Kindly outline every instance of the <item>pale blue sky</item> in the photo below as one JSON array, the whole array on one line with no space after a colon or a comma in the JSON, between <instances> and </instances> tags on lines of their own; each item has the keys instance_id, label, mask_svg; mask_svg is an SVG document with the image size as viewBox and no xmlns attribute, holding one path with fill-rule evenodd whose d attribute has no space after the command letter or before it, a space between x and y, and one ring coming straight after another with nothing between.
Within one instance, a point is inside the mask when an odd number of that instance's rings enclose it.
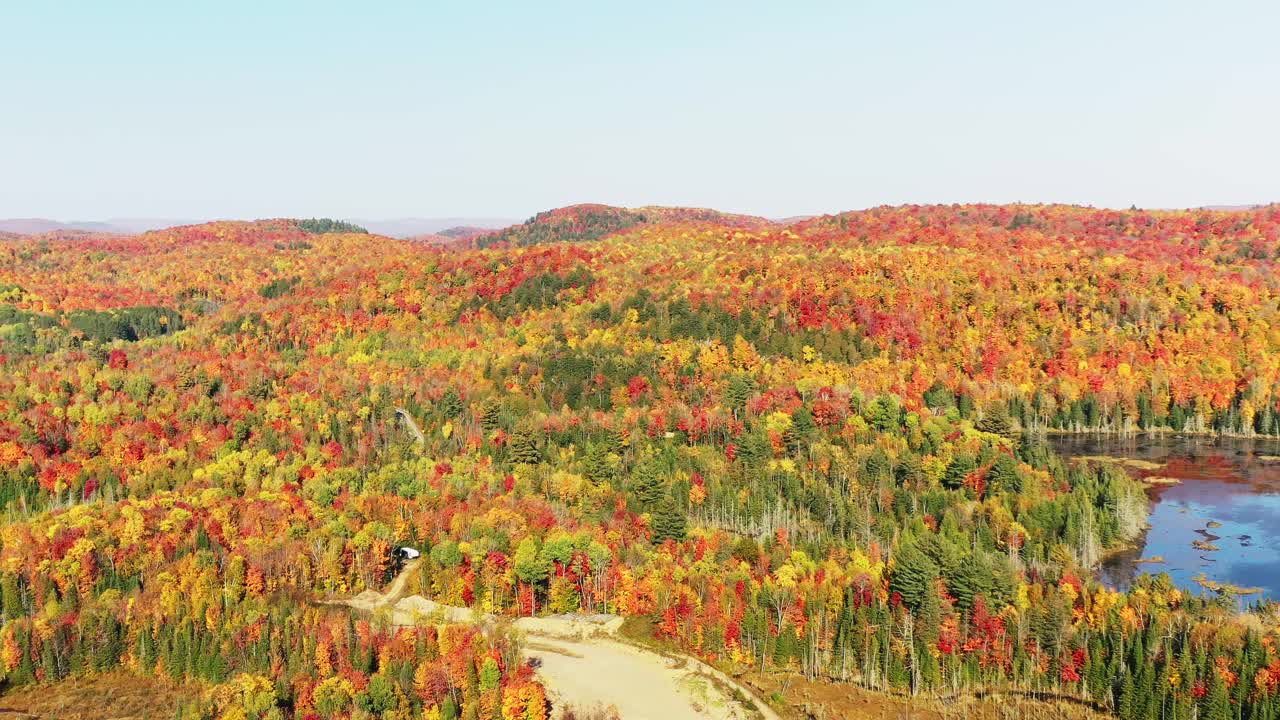
<instances>
[{"instance_id":1,"label":"pale blue sky","mask_svg":"<svg viewBox=\"0 0 1280 720\"><path fill-rule=\"evenodd\" d=\"M0 217L40 216L66 220L126 216L176 217L525 215L576 202L693 205L778 216L909 202L1042 201L1159 207L1280 200L1280 2L659 2L217 2L0 0Z\"/></svg>"}]
</instances>

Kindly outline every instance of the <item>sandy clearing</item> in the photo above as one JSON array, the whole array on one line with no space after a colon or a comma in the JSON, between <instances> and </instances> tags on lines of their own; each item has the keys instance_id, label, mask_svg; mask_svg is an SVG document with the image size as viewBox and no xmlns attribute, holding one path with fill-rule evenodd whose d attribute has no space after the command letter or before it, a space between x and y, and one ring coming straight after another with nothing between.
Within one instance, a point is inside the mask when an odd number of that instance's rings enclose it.
<instances>
[{"instance_id":1,"label":"sandy clearing","mask_svg":"<svg viewBox=\"0 0 1280 720\"><path fill-rule=\"evenodd\" d=\"M779 720L778 714L727 675L692 658L669 657L615 639L624 619L615 615L573 615L515 618L510 625L526 637L525 654L539 663L538 675L547 688L555 708L552 719L561 717L567 705L580 709L613 706L623 720L678 720L708 718L712 720ZM383 594L370 590L349 598L329 602L384 616L394 625L411 626L430 619L492 627L500 619L465 608L443 605L417 595L404 596L410 578L416 573L420 560L408 563ZM731 696L731 688L750 700L752 707L746 707Z\"/></svg>"},{"instance_id":2,"label":"sandy clearing","mask_svg":"<svg viewBox=\"0 0 1280 720\"><path fill-rule=\"evenodd\" d=\"M747 720L758 715L751 713L723 693L710 677L700 674L690 665L611 640L596 638L580 640L542 639L530 641L526 647L526 655L540 662L538 674L547 688L558 710L564 701L582 708L613 706L623 720L676 720L703 718L722 720Z\"/></svg>"}]
</instances>

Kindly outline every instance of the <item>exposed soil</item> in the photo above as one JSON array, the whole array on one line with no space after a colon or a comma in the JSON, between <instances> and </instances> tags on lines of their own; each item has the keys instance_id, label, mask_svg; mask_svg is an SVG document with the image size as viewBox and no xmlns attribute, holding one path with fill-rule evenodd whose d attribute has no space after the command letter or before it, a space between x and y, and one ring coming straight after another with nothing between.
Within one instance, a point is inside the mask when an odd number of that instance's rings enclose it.
<instances>
[{"instance_id":1,"label":"exposed soil","mask_svg":"<svg viewBox=\"0 0 1280 720\"><path fill-rule=\"evenodd\" d=\"M722 689L716 677L700 673L695 666L620 642L602 638L577 640L545 639L530 640L525 653L539 663L538 673L552 696L577 707L612 707L623 720L661 720L681 718L713 718L719 720L746 720L760 716L737 702Z\"/></svg>"}]
</instances>

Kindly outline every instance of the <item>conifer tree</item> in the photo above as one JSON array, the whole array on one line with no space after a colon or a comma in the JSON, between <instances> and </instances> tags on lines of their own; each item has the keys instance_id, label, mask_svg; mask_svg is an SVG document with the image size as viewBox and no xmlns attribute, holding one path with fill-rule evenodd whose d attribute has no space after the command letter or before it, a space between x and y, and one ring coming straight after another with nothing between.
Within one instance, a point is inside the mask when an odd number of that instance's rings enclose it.
<instances>
[{"instance_id":1,"label":"conifer tree","mask_svg":"<svg viewBox=\"0 0 1280 720\"><path fill-rule=\"evenodd\" d=\"M1023 488L1022 477L1018 470L1016 462L1011 455L1001 454L993 465L988 476L989 484L992 493L999 492L1020 493Z\"/></svg>"},{"instance_id":2,"label":"conifer tree","mask_svg":"<svg viewBox=\"0 0 1280 720\"><path fill-rule=\"evenodd\" d=\"M585 477L594 484L598 485L613 480L616 474L611 460L608 447L602 443L592 443L588 445L586 457L584 461Z\"/></svg>"},{"instance_id":3,"label":"conifer tree","mask_svg":"<svg viewBox=\"0 0 1280 720\"><path fill-rule=\"evenodd\" d=\"M668 495L657 506L653 515L653 542L658 545L668 539L679 541L684 540L686 535L686 515L678 506L673 498Z\"/></svg>"},{"instance_id":4,"label":"conifer tree","mask_svg":"<svg viewBox=\"0 0 1280 720\"><path fill-rule=\"evenodd\" d=\"M438 406L442 416L446 418L454 418L461 414L464 406L457 392L454 388L449 388L444 394L439 402ZM488 411L488 407L486 407L486 412Z\"/></svg>"},{"instance_id":5,"label":"conifer tree","mask_svg":"<svg viewBox=\"0 0 1280 720\"><path fill-rule=\"evenodd\" d=\"M1232 720L1233 716L1227 686L1218 673L1211 666L1210 673L1211 677L1208 691L1202 704L1202 710L1201 719L1206 720Z\"/></svg>"},{"instance_id":6,"label":"conifer tree","mask_svg":"<svg viewBox=\"0 0 1280 720\"><path fill-rule=\"evenodd\" d=\"M894 569L890 579L890 592L899 594L906 605L910 608L919 608L927 594L937 592L936 583L938 572L937 564L913 545L905 545L894 554Z\"/></svg>"},{"instance_id":7,"label":"conifer tree","mask_svg":"<svg viewBox=\"0 0 1280 720\"><path fill-rule=\"evenodd\" d=\"M959 454L947 465L941 482L945 488L953 490L961 488L968 474L976 468L976 462L972 456L965 454Z\"/></svg>"},{"instance_id":8,"label":"conifer tree","mask_svg":"<svg viewBox=\"0 0 1280 720\"><path fill-rule=\"evenodd\" d=\"M537 438L532 430L522 429L513 433L509 441L509 457L513 463L535 465L541 461L542 455Z\"/></svg>"},{"instance_id":9,"label":"conifer tree","mask_svg":"<svg viewBox=\"0 0 1280 720\"><path fill-rule=\"evenodd\" d=\"M1016 427L1004 408L997 408L988 409L974 427L981 431L997 435L1011 442L1016 446L1021 434Z\"/></svg>"},{"instance_id":10,"label":"conifer tree","mask_svg":"<svg viewBox=\"0 0 1280 720\"><path fill-rule=\"evenodd\" d=\"M501 425L500 404L493 398L489 398L482 407L480 420L480 424L483 430L487 432L491 432L498 429Z\"/></svg>"},{"instance_id":11,"label":"conifer tree","mask_svg":"<svg viewBox=\"0 0 1280 720\"><path fill-rule=\"evenodd\" d=\"M1135 685L1132 673L1126 672L1120 687L1119 699L1117 705L1118 714L1122 720L1136 720L1137 701Z\"/></svg>"},{"instance_id":12,"label":"conifer tree","mask_svg":"<svg viewBox=\"0 0 1280 720\"><path fill-rule=\"evenodd\" d=\"M642 510L648 510L654 508L661 500L664 494L663 482L658 470L650 460L639 464L633 472L630 490Z\"/></svg>"}]
</instances>

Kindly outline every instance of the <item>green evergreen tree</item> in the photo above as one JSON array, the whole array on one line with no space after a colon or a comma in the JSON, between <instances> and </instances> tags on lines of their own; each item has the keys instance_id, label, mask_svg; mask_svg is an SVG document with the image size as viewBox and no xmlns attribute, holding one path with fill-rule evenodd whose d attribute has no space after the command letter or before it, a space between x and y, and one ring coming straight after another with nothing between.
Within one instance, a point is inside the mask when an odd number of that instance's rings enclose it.
<instances>
[{"instance_id":1,"label":"green evergreen tree","mask_svg":"<svg viewBox=\"0 0 1280 720\"><path fill-rule=\"evenodd\" d=\"M976 469L976 461L972 456L965 454L959 454L953 458L946 468L941 482L945 488L953 490L961 488L968 474Z\"/></svg>"},{"instance_id":2,"label":"green evergreen tree","mask_svg":"<svg viewBox=\"0 0 1280 720\"><path fill-rule=\"evenodd\" d=\"M666 493L663 481L656 466L649 461L638 464L633 472L630 487L630 493L637 501L642 510L648 510L656 507Z\"/></svg>"},{"instance_id":3,"label":"green evergreen tree","mask_svg":"<svg viewBox=\"0 0 1280 720\"><path fill-rule=\"evenodd\" d=\"M772 661L776 667L783 668L787 666L790 661L798 656L797 639L795 633L795 628L788 624L784 624L775 640Z\"/></svg>"},{"instance_id":4,"label":"green evergreen tree","mask_svg":"<svg viewBox=\"0 0 1280 720\"><path fill-rule=\"evenodd\" d=\"M489 398L482 406L480 421L482 429L488 432L492 432L498 429L501 425L501 412L499 402L493 398Z\"/></svg>"},{"instance_id":5,"label":"green evergreen tree","mask_svg":"<svg viewBox=\"0 0 1280 720\"><path fill-rule=\"evenodd\" d=\"M521 429L513 433L508 443L509 456L512 462L519 464L535 465L542 461L542 455L538 439L533 431L528 429Z\"/></svg>"},{"instance_id":6,"label":"green evergreen tree","mask_svg":"<svg viewBox=\"0 0 1280 720\"><path fill-rule=\"evenodd\" d=\"M1094 636L1090 640L1088 647L1084 680L1089 696L1095 699L1110 701L1110 682L1107 674L1102 643L1098 637Z\"/></svg>"},{"instance_id":7,"label":"green evergreen tree","mask_svg":"<svg viewBox=\"0 0 1280 720\"><path fill-rule=\"evenodd\" d=\"M898 426L898 419L899 409L896 401L888 396L878 396L866 407L865 417L869 425L882 432L886 432Z\"/></svg>"},{"instance_id":8,"label":"green evergreen tree","mask_svg":"<svg viewBox=\"0 0 1280 720\"><path fill-rule=\"evenodd\" d=\"M686 515L671 496L667 495L657 506L653 514L653 530L652 535L654 544L659 544L668 539L679 541L684 540L686 535Z\"/></svg>"},{"instance_id":9,"label":"green evergreen tree","mask_svg":"<svg viewBox=\"0 0 1280 720\"><path fill-rule=\"evenodd\" d=\"M901 546L894 556L895 565L890 580L890 592L899 594L906 605L911 609L919 608L928 594L937 592L936 583L939 573L937 564L912 544Z\"/></svg>"},{"instance_id":10,"label":"green evergreen tree","mask_svg":"<svg viewBox=\"0 0 1280 720\"><path fill-rule=\"evenodd\" d=\"M1117 708L1119 716L1123 720L1136 720L1137 702L1136 692L1134 680L1131 673L1126 672L1120 687L1120 693Z\"/></svg>"},{"instance_id":11,"label":"green evergreen tree","mask_svg":"<svg viewBox=\"0 0 1280 720\"><path fill-rule=\"evenodd\" d=\"M1215 670L1210 670L1211 679L1209 689L1202 702L1202 720L1233 720L1233 714L1226 684Z\"/></svg>"},{"instance_id":12,"label":"green evergreen tree","mask_svg":"<svg viewBox=\"0 0 1280 720\"><path fill-rule=\"evenodd\" d=\"M1023 488L1023 481L1016 462L1011 455L1001 454L993 465L988 475L988 482L991 492L1001 492L1020 493Z\"/></svg>"},{"instance_id":13,"label":"green evergreen tree","mask_svg":"<svg viewBox=\"0 0 1280 720\"><path fill-rule=\"evenodd\" d=\"M944 411L955 406L956 400L955 395L948 390L945 385L939 382L935 382L922 396L926 406L932 409Z\"/></svg>"},{"instance_id":14,"label":"green evergreen tree","mask_svg":"<svg viewBox=\"0 0 1280 720\"><path fill-rule=\"evenodd\" d=\"M1020 439L1021 433L1011 419L1004 408L996 407L986 411L974 427L981 431L997 435L1011 442L1016 446Z\"/></svg>"},{"instance_id":15,"label":"green evergreen tree","mask_svg":"<svg viewBox=\"0 0 1280 720\"><path fill-rule=\"evenodd\" d=\"M616 469L610 455L608 447L601 443L589 443L584 461L584 476L595 485L613 481L616 476Z\"/></svg>"},{"instance_id":16,"label":"green evergreen tree","mask_svg":"<svg viewBox=\"0 0 1280 720\"><path fill-rule=\"evenodd\" d=\"M989 561L981 554L966 556L948 575L946 579L949 590L956 599L956 606L962 612L966 613L971 609L976 598L980 595L989 594L993 584L993 576Z\"/></svg>"},{"instance_id":17,"label":"green evergreen tree","mask_svg":"<svg viewBox=\"0 0 1280 720\"><path fill-rule=\"evenodd\" d=\"M19 586L17 575L12 572L4 572L0 577L0 606L3 610L3 620L8 621L27 614Z\"/></svg>"},{"instance_id":18,"label":"green evergreen tree","mask_svg":"<svg viewBox=\"0 0 1280 720\"><path fill-rule=\"evenodd\" d=\"M450 387L444 394L439 402L438 406L443 417L448 418L454 418L461 414L464 406L456 390Z\"/></svg>"},{"instance_id":19,"label":"green evergreen tree","mask_svg":"<svg viewBox=\"0 0 1280 720\"><path fill-rule=\"evenodd\" d=\"M755 382L751 377L743 374L736 374L730 378L725 398L730 408L734 411L735 415L740 415L748 401L755 392Z\"/></svg>"}]
</instances>

